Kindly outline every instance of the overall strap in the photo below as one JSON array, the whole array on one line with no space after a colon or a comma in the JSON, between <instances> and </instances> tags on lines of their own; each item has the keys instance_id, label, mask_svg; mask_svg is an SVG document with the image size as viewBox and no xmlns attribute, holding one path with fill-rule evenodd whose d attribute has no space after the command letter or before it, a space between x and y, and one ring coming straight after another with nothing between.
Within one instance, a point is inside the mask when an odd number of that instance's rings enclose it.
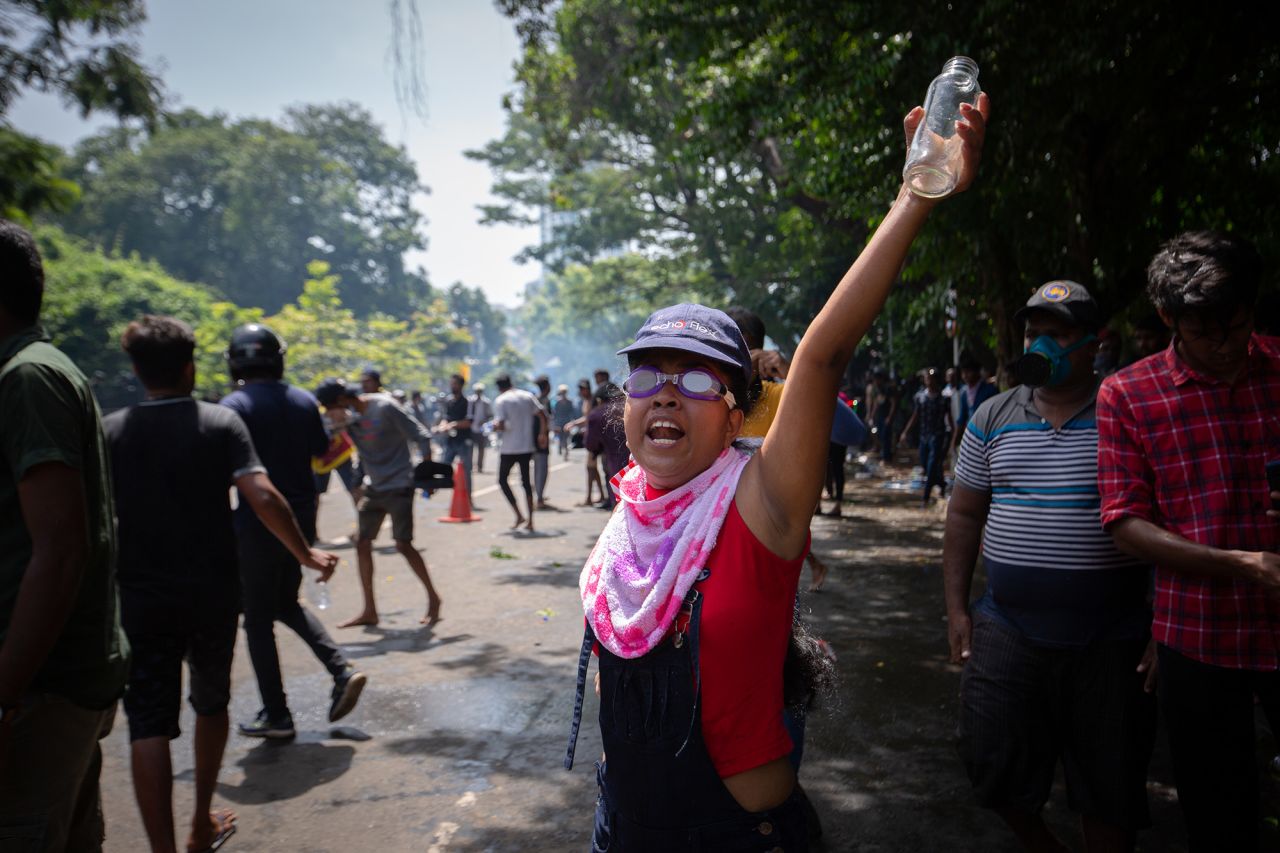
<instances>
[{"instance_id":1,"label":"overall strap","mask_svg":"<svg viewBox=\"0 0 1280 853\"><path fill-rule=\"evenodd\" d=\"M688 608L689 616L687 626L690 660L691 675L693 679L694 693L693 706L689 728L684 741L676 753L678 757L688 745L695 728L699 723L699 705L701 692L699 652L699 625L703 598L696 588L690 588L682 609Z\"/></svg>"},{"instance_id":2,"label":"overall strap","mask_svg":"<svg viewBox=\"0 0 1280 853\"><path fill-rule=\"evenodd\" d=\"M580 727L584 702L587 675L595 639L589 620L585 626L578 666L575 703L567 751L563 766L567 771L572 769Z\"/></svg>"}]
</instances>

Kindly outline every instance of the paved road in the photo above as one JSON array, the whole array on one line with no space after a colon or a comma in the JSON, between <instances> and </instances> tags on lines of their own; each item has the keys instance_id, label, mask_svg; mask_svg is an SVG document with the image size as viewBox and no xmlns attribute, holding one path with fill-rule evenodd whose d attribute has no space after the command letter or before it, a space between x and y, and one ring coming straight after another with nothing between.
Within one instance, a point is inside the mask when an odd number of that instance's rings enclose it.
<instances>
[{"instance_id":1,"label":"paved road","mask_svg":"<svg viewBox=\"0 0 1280 853\"><path fill-rule=\"evenodd\" d=\"M600 750L592 695L574 772L562 771L581 621L576 589L579 570L606 517L600 510L577 509L539 514L536 537L508 531L511 516L489 473L476 476L477 500L486 511L476 525L445 525L434 521L447 510L448 494L417 502L417 536L444 599L443 621L431 631L418 625L426 599L384 531L375 560L382 622L378 628L338 630L332 626L359 609L352 551L332 584L334 603L319 616L371 680L359 708L336 728L326 723L330 680L302 643L284 628L278 636L298 737L293 743L261 743L232 734L215 803L237 809L240 829L226 851L582 851L587 845L595 788L591 761ZM801 610L839 655L840 685L811 718L802 780L827 825L826 850L1015 850L1007 831L991 816L972 807L953 743L957 673L942 660L945 641L940 574L941 510L918 510L916 497L865 480L852 482L844 519L814 519L814 548L833 568L823 593L801 595ZM129 780L127 742L122 719L105 745L103 780L109 851L138 851L146 847ZM1150 790L1156 828L1139 838L1144 851L1185 850L1163 750L1153 762ZM191 803L190 710L174 748L176 809L184 822ZM249 719L260 705L242 641L234 669L232 720ZM322 503L320 536L335 538L352 530L354 513L336 483ZM580 450L567 468L553 468L547 499L569 509L583 492ZM1046 814L1066 838L1074 826L1060 789ZM1274 815L1280 795L1270 783L1266 808Z\"/></svg>"}]
</instances>

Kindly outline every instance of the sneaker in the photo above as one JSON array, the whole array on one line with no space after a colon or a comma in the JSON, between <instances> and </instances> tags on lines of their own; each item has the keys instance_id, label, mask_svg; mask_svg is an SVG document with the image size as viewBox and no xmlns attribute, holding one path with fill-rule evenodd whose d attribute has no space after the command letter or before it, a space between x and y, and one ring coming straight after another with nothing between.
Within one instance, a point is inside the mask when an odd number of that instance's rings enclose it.
<instances>
[{"instance_id":1,"label":"sneaker","mask_svg":"<svg viewBox=\"0 0 1280 853\"><path fill-rule=\"evenodd\" d=\"M367 681L367 677L361 672L348 668L344 674L335 678L335 685L332 692L332 701L328 718L330 722L335 722L345 716L353 710Z\"/></svg>"},{"instance_id":2,"label":"sneaker","mask_svg":"<svg viewBox=\"0 0 1280 853\"><path fill-rule=\"evenodd\" d=\"M238 728L242 734L246 736L276 739L287 739L295 737L296 733L291 715L286 714L285 716L275 720L269 720L266 710L261 710L253 721L239 724Z\"/></svg>"}]
</instances>

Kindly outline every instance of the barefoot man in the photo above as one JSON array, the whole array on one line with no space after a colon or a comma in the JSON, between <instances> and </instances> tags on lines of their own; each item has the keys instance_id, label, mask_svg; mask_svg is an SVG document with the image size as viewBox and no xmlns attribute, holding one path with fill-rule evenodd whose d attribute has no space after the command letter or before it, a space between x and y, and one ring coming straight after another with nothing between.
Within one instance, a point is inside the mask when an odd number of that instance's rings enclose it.
<instances>
[{"instance_id":1,"label":"barefoot man","mask_svg":"<svg viewBox=\"0 0 1280 853\"><path fill-rule=\"evenodd\" d=\"M359 461L356 471L358 486L352 495L357 499L358 519L357 555L364 602L362 613L338 625L343 628L365 625L377 625L379 621L374 596L372 543L387 515L391 516L393 537L396 549L405 559L426 590L429 605L421 624L434 625L439 619L441 599L432 584L425 561L413 544L413 463L407 442L416 442L425 460L431 459L432 452L429 433L409 412L389 395L381 393L359 393L340 379L328 379L317 388L316 397L325 408L346 407L354 413L347 431L357 449Z\"/></svg>"}]
</instances>

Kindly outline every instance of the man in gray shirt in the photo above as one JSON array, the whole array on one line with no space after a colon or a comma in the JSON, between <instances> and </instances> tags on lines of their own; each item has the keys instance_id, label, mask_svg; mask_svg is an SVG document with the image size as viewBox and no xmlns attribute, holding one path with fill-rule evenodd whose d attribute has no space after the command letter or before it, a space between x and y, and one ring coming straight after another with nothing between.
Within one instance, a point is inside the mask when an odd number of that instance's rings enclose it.
<instances>
[{"instance_id":1,"label":"man in gray shirt","mask_svg":"<svg viewBox=\"0 0 1280 853\"><path fill-rule=\"evenodd\" d=\"M432 584L425 561L413 544L413 463L407 443L411 441L418 445L424 460L431 460L432 452L429 433L407 410L385 393L359 393L340 379L325 380L316 391L317 400L326 408L343 407L353 411L348 431L360 458L356 470L357 488L353 490L358 512L357 556L364 600L363 612L339 625L343 627L378 624L379 619L374 598L372 544L386 516L390 513L395 546L424 586L428 597L428 609L420 623L433 626L439 619L441 599Z\"/></svg>"}]
</instances>

